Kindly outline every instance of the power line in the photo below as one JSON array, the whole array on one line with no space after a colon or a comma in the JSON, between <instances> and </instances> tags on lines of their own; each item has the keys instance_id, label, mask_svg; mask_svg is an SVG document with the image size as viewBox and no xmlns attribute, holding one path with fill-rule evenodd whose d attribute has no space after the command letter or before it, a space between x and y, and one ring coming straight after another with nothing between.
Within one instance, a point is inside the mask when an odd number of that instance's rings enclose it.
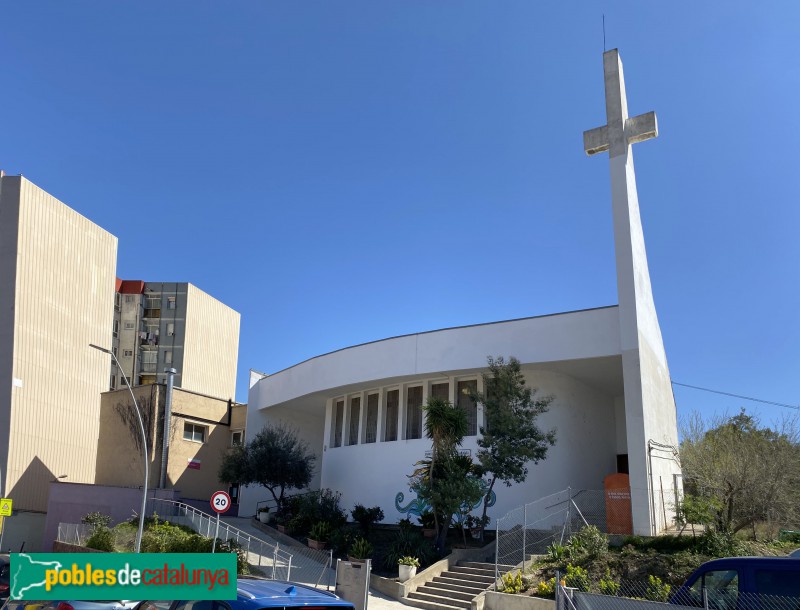
<instances>
[{"instance_id":1,"label":"power line","mask_svg":"<svg viewBox=\"0 0 800 610\"><path fill-rule=\"evenodd\" d=\"M747 400L771 405L800 410L800 406L777 402L760 399L736 394L702 387L681 383L671 380L671 384L675 385L713 393Z\"/></svg>"}]
</instances>

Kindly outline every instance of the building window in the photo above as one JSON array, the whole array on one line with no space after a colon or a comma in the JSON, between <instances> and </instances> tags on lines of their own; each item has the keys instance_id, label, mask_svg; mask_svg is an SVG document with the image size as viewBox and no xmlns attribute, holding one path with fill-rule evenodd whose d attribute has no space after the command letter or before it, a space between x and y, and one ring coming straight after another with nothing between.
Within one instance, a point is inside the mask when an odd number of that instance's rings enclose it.
<instances>
[{"instance_id":1,"label":"building window","mask_svg":"<svg viewBox=\"0 0 800 610\"><path fill-rule=\"evenodd\" d=\"M134 302L134 295L126 295L125 297L125 301L126 303L130 303Z\"/></svg>"},{"instance_id":2,"label":"building window","mask_svg":"<svg viewBox=\"0 0 800 610\"><path fill-rule=\"evenodd\" d=\"M384 434L384 441L397 441L398 423L399 397L399 390L395 389L396 390L391 390L386 393L386 418Z\"/></svg>"},{"instance_id":3,"label":"building window","mask_svg":"<svg viewBox=\"0 0 800 610\"><path fill-rule=\"evenodd\" d=\"M407 388L406 434L405 439L417 439L421 438L422 430L422 400L423 390L422 386L417 386Z\"/></svg>"},{"instance_id":4,"label":"building window","mask_svg":"<svg viewBox=\"0 0 800 610\"><path fill-rule=\"evenodd\" d=\"M167 309L171 310L175 310L176 308L176 297L168 297L167 300Z\"/></svg>"},{"instance_id":5,"label":"building window","mask_svg":"<svg viewBox=\"0 0 800 610\"><path fill-rule=\"evenodd\" d=\"M120 310L120 298L121 298L119 293L115 293L115 310L118 311Z\"/></svg>"},{"instance_id":6,"label":"building window","mask_svg":"<svg viewBox=\"0 0 800 610\"><path fill-rule=\"evenodd\" d=\"M113 375L110 378L110 390L115 390L116 388L116 377L117 376Z\"/></svg>"},{"instance_id":7,"label":"building window","mask_svg":"<svg viewBox=\"0 0 800 610\"><path fill-rule=\"evenodd\" d=\"M184 424L184 431L183 438L190 441L202 443L205 441L206 431L206 427L202 425L186 422Z\"/></svg>"},{"instance_id":8,"label":"building window","mask_svg":"<svg viewBox=\"0 0 800 610\"><path fill-rule=\"evenodd\" d=\"M353 397L350 401L350 413L348 437L348 445L353 445L358 444L358 438L360 414L360 397Z\"/></svg>"},{"instance_id":9,"label":"building window","mask_svg":"<svg viewBox=\"0 0 800 610\"><path fill-rule=\"evenodd\" d=\"M123 350L123 357L132 357L133 353L133 351L131 350Z\"/></svg>"},{"instance_id":10,"label":"building window","mask_svg":"<svg viewBox=\"0 0 800 610\"><path fill-rule=\"evenodd\" d=\"M344 400L340 400L335 403L334 412L334 423L332 445L334 447L340 447L342 444L343 420L344 412Z\"/></svg>"},{"instance_id":11,"label":"building window","mask_svg":"<svg viewBox=\"0 0 800 610\"><path fill-rule=\"evenodd\" d=\"M477 380L470 380L468 381L460 381L457 385L457 389L456 406L460 409L465 412L467 420L467 432L466 436L473 436L477 435L477 403L472 399L471 395L477 392Z\"/></svg>"},{"instance_id":12,"label":"building window","mask_svg":"<svg viewBox=\"0 0 800 610\"><path fill-rule=\"evenodd\" d=\"M431 397L437 399L445 401L449 401L449 383L446 382L442 383L435 383L431 385Z\"/></svg>"},{"instance_id":13,"label":"building window","mask_svg":"<svg viewBox=\"0 0 800 610\"><path fill-rule=\"evenodd\" d=\"M173 352L170 350L168 350L164 352L164 358L165 364L172 364L173 360Z\"/></svg>"},{"instance_id":14,"label":"building window","mask_svg":"<svg viewBox=\"0 0 800 610\"><path fill-rule=\"evenodd\" d=\"M376 393L367 396L367 402L365 438L365 443L375 443L377 439L377 429L378 411L379 395Z\"/></svg>"},{"instance_id":15,"label":"building window","mask_svg":"<svg viewBox=\"0 0 800 610\"><path fill-rule=\"evenodd\" d=\"M170 336L174 336L175 332L174 327L174 323L167 323L167 335Z\"/></svg>"},{"instance_id":16,"label":"building window","mask_svg":"<svg viewBox=\"0 0 800 610\"><path fill-rule=\"evenodd\" d=\"M119 322L118 320L114 320L113 325L113 335L114 337L118 337L119 333Z\"/></svg>"},{"instance_id":17,"label":"building window","mask_svg":"<svg viewBox=\"0 0 800 610\"><path fill-rule=\"evenodd\" d=\"M135 328L135 323L131 321L126 321L124 324L124 329L127 330L131 330Z\"/></svg>"},{"instance_id":18,"label":"building window","mask_svg":"<svg viewBox=\"0 0 800 610\"><path fill-rule=\"evenodd\" d=\"M232 431L231 436L231 446L239 446L243 445L243 430L238 430L236 431Z\"/></svg>"}]
</instances>

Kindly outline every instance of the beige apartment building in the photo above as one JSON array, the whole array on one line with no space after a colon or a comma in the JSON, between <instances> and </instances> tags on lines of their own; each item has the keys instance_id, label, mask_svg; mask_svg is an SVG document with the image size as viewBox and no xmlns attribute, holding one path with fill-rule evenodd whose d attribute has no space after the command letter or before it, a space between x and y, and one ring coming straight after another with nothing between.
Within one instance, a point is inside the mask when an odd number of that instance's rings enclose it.
<instances>
[{"instance_id":1,"label":"beige apartment building","mask_svg":"<svg viewBox=\"0 0 800 610\"><path fill-rule=\"evenodd\" d=\"M244 442L246 415L246 405L174 387L172 395L168 451L166 457L166 488L178 489L182 498L208 500L213 492L221 488L217 475L223 453L228 447ZM141 435L129 390L125 389L106 392L102 395L99 431L101 441L98 446L95 484L129 487L142 486L144 469L142 464ZM163 460L164 420L167 390L166 385L160 383L139 386L132 389L142 413L148 441L149 488L157 488L161 479ZM238 489L229 489L235 500L238 496Z\"/></svg>"},{"instance_id":2,"label":"beige apartment building","mask_svg":"<svg viewBox=\"0 0 800 610\"><path fill-rule=\"evenodd\" d=\"M230 407L232 421L224 419L229 399L234 398L240 315L190 283L123 282L116 279L117 238L21 176L5 176L0 171L0 497L12 498L14 515L5 521L2 549L38 548L44 526L51 481L95 484L98 464L137 477L142 471L121 461L128 451L102 417L101 394L112 388L125 388L120 371L109 356L90 348L90 343L112 350L133 384L152 384L157 395L167 367L178 369L173 382L185 392L175 391L177 412L194 413L198 436L204 425L208 436L201 442L181 445L182 420L176 424L177 439L169 482L192 497L206 493L202 479L212 471L211 486L217 487L216 468L210 465L225 444L216 428L228 430L236 423L237 408ZM191 407L181 406L188 395L194 396ZM178 466L191 458L196 460L189 469ZM140 391L151 393L150 385Z\"/></svg>"},{"instance_id":3,"label":"beige apartment building","mask_svg":"<svg viewBox=\"0 0 800 610\"><path fill-rule=\"evenodd\" d=\"M99 420L100 393L108 389L108 357L88 347L90 343L109 345L114 312L114 291L117 238L21 176L0 176L0 494L13 499L15 516L6 522L25 540L25 531L36 529L47 504L48 483L64 475L74 482L90 482L94 480ZM7 528L3 546L9 546L15 538Z\"/></svg>"},{"instance_id":4,"label":"beige apartment building","mask_svg":"<svg viewBox=\"0 0 800 610\"><path fill-rule=\"evenodd\" d=\"M167 368L176 369L174 381L176 387L222 398L234 398L235 389L240 319L240 314L190 283L147 282L117 279L113 333L113 348L119 361L122 371L111 365L110 389L124 388L123 371L133 386L165 382Z\"/></svg>"}]
</instances>

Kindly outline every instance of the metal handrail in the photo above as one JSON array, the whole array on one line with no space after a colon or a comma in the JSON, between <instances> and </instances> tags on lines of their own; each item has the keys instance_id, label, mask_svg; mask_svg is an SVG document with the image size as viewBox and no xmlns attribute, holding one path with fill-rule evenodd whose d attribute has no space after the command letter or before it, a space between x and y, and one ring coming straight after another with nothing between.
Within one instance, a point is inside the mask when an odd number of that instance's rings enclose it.
<instances>
[{"instance_id":1,"label":"metal handrail","mask_svg":"<svg viewBox=\"0 0 800 610\"><path fill-rule=\"evenodd\" d=\"M293 555L280 548L278 543L272 544L249 534L221 520L218 537L221 541L235 540L247 555L249 563L251 553L258 555L258 567L270 567L261 565L264 558L271 558L271 579L291 580L291 572ZM188 520L187 524L200 534L209 538L214 536L217 518L190 505L173 500L154 498L152 500L154 511L162 516L184 517ZM155 504L161 504L171 508L173 513L169 515L155 508ZM285 575L278 574L278 569L287 571Z\"/></svg>"}]
</instances>

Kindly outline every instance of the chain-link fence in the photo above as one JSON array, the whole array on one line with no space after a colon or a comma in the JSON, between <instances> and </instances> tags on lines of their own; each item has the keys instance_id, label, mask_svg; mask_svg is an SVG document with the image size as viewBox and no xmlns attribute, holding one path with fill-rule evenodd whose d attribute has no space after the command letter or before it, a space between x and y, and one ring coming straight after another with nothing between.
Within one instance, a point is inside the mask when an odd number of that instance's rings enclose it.
<instances>
[{"instance_id":1,"label":"chain-link fence","mask_svg":"<svg viewBox=\"0 0 800 610\"><path fill-rule=\"evenodd\" d=\"M698 586L690 589L672 586L655 577L650 577L645 581L616 581L607 578L591 583L583 576L577 579L563 576L565 585L556 587L556 601L559 610L658 610L668 603L671 608L703 608L707 610L797 610L800 606L800 585L794 573L784 572L782 578L761 583L762 593L751 593L739 591L739 581L732 581L726 586L718 588L702 588Z\"/></svg>"},{"instance_id":2,"label":"chain-link fence","mask_svg":"<svg viewBox=\"0 0 800 610\"><path fill-rule=\"evenodd\" d=\"M602 523L604 515L603 505L597 502L596 496L597 492L582 491L574 492L569 488L512 510L502 518L497 519L496 532L496 562L499 574L501 565L520 565L524 568L531 556L545 553L547 547L554 543L565 544L574 533L587 525Z\"/></svg>"},{"instance_id":3,"label":"chain-link fence","mask_svg":"<svg viewBox=\"0 0 800 610\"><path fill-rule=\"evenodd\" d=\"M496 521L496 571L498 576L504 570L502 566L525 566L533 555L544 554L550 544L566 545L572 536L587 525L594 525L602 532L612 534L632 534L631 498L634 494L645 497L651 496L651 521L654 525L653 534L675 528L679 525L676 518L679 502L677 490L660 487L649 490L625 489L611 490L576 490L569 488L542 498L511 511Z\"/></svg>"}]
</instances>

